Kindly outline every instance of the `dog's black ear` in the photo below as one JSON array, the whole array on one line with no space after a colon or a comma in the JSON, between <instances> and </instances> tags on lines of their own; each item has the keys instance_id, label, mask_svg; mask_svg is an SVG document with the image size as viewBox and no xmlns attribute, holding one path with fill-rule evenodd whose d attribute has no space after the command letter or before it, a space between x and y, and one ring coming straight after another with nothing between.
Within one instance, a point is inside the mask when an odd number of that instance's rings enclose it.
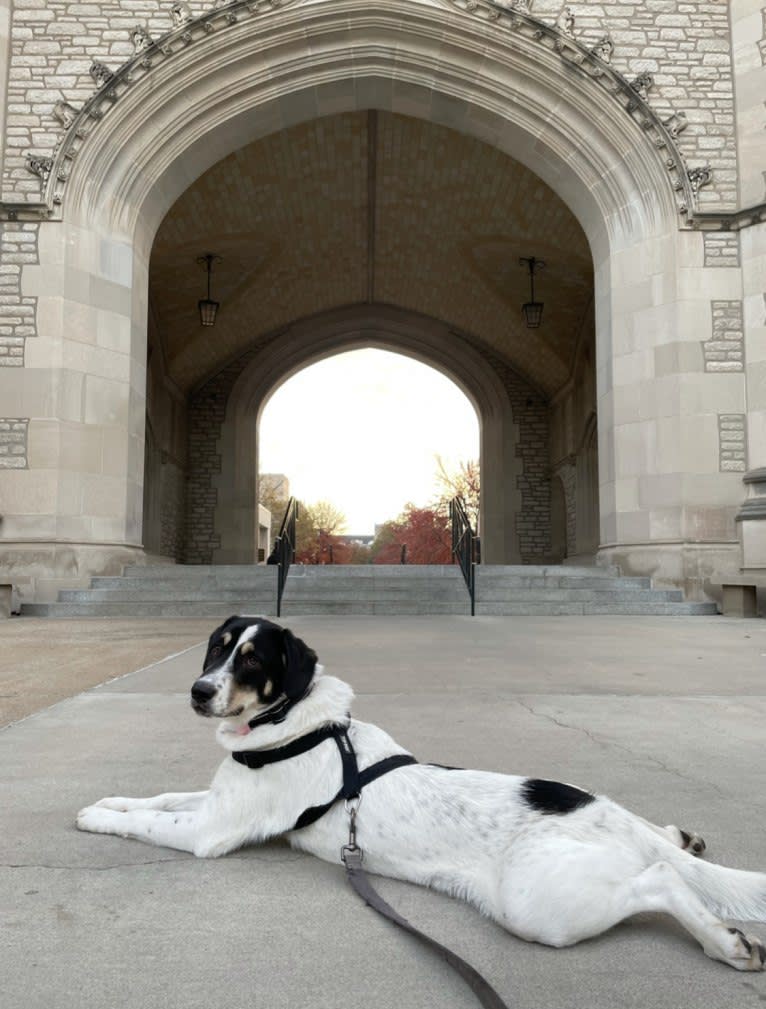
<instances>
[{"instance_id":1,"label":"dog's black ear","mask_svg":"<svg viewBox=\"0 0 766 1009\"><path fill-rule=\"evenodd\" d=\"M241 619L238 615L232 615L212 633L209 639L209 647L212 647L213 643L219 639L232 624Z\"/></svg>"},{"instance_id":2,"label":"dog's black ear","mask_svg":"<svg viewBox=\"0 0 766 1009\"><path fill-rule=\"evenodd\" d=\"M285 628L282 632L283 636L283 651L285 667L285 677L283 691L288 698L298 698L305 692L313 676L317 660L317 654L300 639L294 636L290 630Z\"/></svg>"}]
</instances>

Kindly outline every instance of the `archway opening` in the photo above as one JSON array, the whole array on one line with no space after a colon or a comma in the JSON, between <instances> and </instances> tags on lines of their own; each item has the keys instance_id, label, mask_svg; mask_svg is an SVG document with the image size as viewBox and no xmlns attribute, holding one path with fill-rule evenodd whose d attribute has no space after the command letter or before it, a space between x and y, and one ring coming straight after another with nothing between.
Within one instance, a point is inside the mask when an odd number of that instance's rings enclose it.
<instances>
[{"instance_id":1,"label":"archway opening","mask_svg":"<svg viewBox=\"0 0 766 1009\"><path fill-rule=\"evenodd\" d=\"M274 388L311 362L349 348L376 347L397 351L439 369L455 381L472 402L481 425L483 560L488 563L548 563L552 561L550 479L561 459L577 453L585 420L596 410L593 263L587 238L567 205L533 172L496 148L448 127L386 111L371 109L328 116L273 133L230 154L194 181L170 209L156 233L149 268L149 394L145 480L144 543L148 550L191 563L254 563L264 551L253 496L259 450L256 419ZM214 328L200 326L196 308L206 280L194 262L208 252L219 256L212 292L221 305ZM525 260L531 255L546 263L535 290L544 303L543 324L528 330L520 307L530 298Z\"/></svg>"},{"instance_id":2,"label":"archway opening","mask_svg":"<svg viewBox=\"0 0 766 1009\"><path fill-rule=\"evenodd\" d=\"M272 531L287 498L294 495L304 504L298 555L305 562L358 563L379 559L385 537L395 537L405 563L444 562L443 541L447 532L447 502L453 494L466 490L461 475L478 476L480 451L479 419L471 402L453 381L437 370L404 355L377 348L365 348L337 354L308 366L275 389L259 414L259 500L271 513ZM478 485L471 481L473 521L479 516Z\"/></svg>"}]
</instances>

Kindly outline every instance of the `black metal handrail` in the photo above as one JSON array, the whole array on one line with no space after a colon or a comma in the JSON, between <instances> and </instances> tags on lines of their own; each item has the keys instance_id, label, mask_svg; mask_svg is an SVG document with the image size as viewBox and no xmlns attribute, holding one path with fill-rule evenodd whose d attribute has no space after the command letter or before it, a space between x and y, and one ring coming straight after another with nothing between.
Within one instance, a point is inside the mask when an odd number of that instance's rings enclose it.
<instances>
[{"instance_id":1,"label":"black metal handrail","mask_svg":"<svg viewBox=\"0 0 766 1009\"><path fill-rule=\"evenodd\" d=\"M284 589L290 567L295 558L296 546L296 521L299 510L299 504L296 498L291 497L287 505L278 536L275 542L274 551L278 565L277 616L281 616L281 606Z\"/></svg>"},{"instance_id":2,"label":"black metal handrail","mask_svg":"<svg viewBox=\"0 0 766 1009\"><path fill-rule=\"evenodd\" d=\"M465 507L464 503L460 497L456 497L450 501L450 514L452 534L452 554L459 564L469 593L471 608L471 616L475 615L475 568L480 556L480 541L478 536L472 529Z\"/></svg>"}]
</instances>

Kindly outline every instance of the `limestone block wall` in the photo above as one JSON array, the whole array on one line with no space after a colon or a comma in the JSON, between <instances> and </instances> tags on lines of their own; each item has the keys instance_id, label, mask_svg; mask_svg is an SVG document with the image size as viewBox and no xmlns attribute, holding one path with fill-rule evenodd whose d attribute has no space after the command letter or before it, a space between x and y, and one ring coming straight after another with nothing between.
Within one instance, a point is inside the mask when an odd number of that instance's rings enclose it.
<instances>
[{"instance_id":1,"label":"limestone block wall","mask_svg":"<svg viewBox=\"0 0 766 1009\"><path fill-rule=\"evenodd\" d=\"M221 457L218 443L225 418L228 398L234 383L244 367L245 362L239 360L222 371L192 397L189 407L189 469L188 473L184 562L191 564L213 564L214 553L221 545L220 533L215 529L215 511L218 501L217 478L221 471ZM249 361L252 355L246 355Z\"/></svg>"},{"instance_id":2,"label":"limestone block wall","mask_svg":"<svg viewBox=\"0 0 766 1009\"><path fill-rule=\"evenodd\" d=\"M573 1L565 5L574 14L574 37L594 42L608 33L615 48L611 59L616 69L630 77L651 73L650 103L664 116L683 114L687 125L678 138L681 149L691 166L711 162L716 172L712 184L700 192L701 205L711 207L733 206L737 201L736 147L731 41L727 4L717 0L692 0L686 4L665 0L616 0L610 4ZM39 180L26 169L26 154L51 155L62 134L52 108L62 99L77 109L92 93L95 86L88 69L97 60L113 70L133 54L130 32L139 23L155 38L172 29L170 4L156 0L109 1L97 4L76 3L71 0L14 0L10 26L12 60L9 72L2 194L6 200L35 199L39 192ZM560 23L564 6L561 0L531 0L531 14L551 23ZM189 6L195 15L213 6L192 1Z\"/></svg>"},{"instance_id":3,"label":"limestone block wall","mask_svg":"<svg viewBox=\"0 0 766 1009\"><path fill-rule=\"evenodd\" d=\"M614 45L612 65L630 79L649 72L653 82L648 94L650 105L665 118L682 113L687 124L678 137L679 146L690 167L710 163L714 169L713 183L699 192L700 205L706 208L734 207L737 202L737 157L731 43L728 4L719 0L692 0L683 4L672 0L619 0L610 3L568 2L563 5L556 0L533 0L532 9L535 16L561 19L562 6L570 7L575 19L573 32L576 38L590 38L594 43L607 32Z\"/></svg>"},{"instance_id":4,"label":"limestone block wall","mask_svg":"<svg viewBox=\"0 0 766 1009\"><path fill-rule=\"evenodd\" d=\"M519 438L515 450L516 457L521 461L522 470L516 479L521 501L517 514L507 519L515 522L515 534L522 563L543 563L551 556L551 519L549 441L549 408L547 400L518 376L510 367L487 348L462 334L462 338L471 344L491 365L504 384L511 404L513 419L518 428Z\"/></svg>"},{"instance_id":5,"label":"limestone block wall","mask_svg":"<svg viewBox=\"0 0 766 1009\"><path fill-rule=\"evenodd\" d=\"M37 298L22 293L22 270L25 264L35 264L39 263L38 240L40 225L36 223L2 222L0 226L0 368L19 368L24 366L24 353L26 339L37 334Z\"/></svg>"},{"instance_id":6,"label":"limestone block wall","mask_svg":"<svg viewBox=\"0 0 766 1009\"><path fill-rule=\"evenodd\" d=\"M766 103L763 98L766 93L766 7L761 0L729 0L737 118L737 139L739 158L739 197L743 206L749 206L766 201Z\"/></svg>"},{"instance_id":7,"label":"limestone block wall","mask_svg":"<svg viewBox=\"0 0 766 1009\"><path fill-rule=\"evenodd\" d=\"M0 417L0 470L7 469L24 469L28 467L28 430L29 420L25 418L6 418Z\"/></svg>"}]
</instances>

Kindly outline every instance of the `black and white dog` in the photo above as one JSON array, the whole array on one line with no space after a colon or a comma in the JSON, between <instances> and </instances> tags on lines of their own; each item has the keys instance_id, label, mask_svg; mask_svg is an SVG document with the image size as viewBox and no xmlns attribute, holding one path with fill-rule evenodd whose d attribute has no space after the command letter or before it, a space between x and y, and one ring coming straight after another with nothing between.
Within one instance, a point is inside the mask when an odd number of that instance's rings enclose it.
<instances>
[{"instance_id":1,"label":"black and white dog","mask_svg":"<svg viewBox=\"0 0 766 1009\"><path fill-rule=\"evenodd\" d=\"M766 922L766 874L746 872L702 862L693 855L705 849L700 838L673 827L657 827L607 799L569 786L537 779L411 763L374 780L364 790L356 829L367 867L372 872L430 886L466 899L518 937L554 946L566 946L600 933L637 912L658 911L672 915L698 940L707 955L741 970L763 970L766 953L760 940L726 924L721 918ZM115 834L208 857L220 856L247 844L285 835L291 845L335 863L348 837L348 815L339 801L309 826L294 829L303 812L334 799L344 781L338 745L330 736L311 749L254 769L227 755L207 792L163 794L149 799L107 798L80 811L76 823L81 830ZM217 740L229 752L267 754L309 735L331 725L345 726L361 769L404 752L381 728L348 718L353 690L345 683L323 672L314 652L288 630L260 617L231 617L211 636L201 676L192 687L192 708L202 716L220 718Z\"/></svg>"}]
</instances>

